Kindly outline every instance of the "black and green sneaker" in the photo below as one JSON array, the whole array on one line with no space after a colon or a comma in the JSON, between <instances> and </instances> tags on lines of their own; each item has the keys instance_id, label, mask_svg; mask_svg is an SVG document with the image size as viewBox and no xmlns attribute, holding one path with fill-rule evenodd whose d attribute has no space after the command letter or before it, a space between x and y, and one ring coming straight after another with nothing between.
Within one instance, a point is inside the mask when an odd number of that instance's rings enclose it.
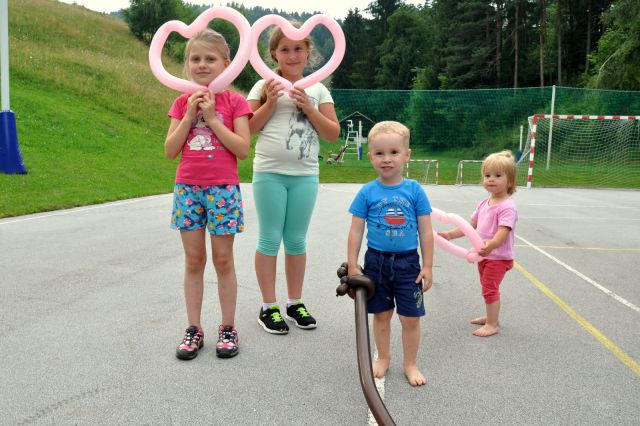
<instances>
[{"instance_id":1,"label":"black and green sneaker","mask_svg":"<svg viewBox=\"0 0 640 426\"><path fill-rule=\"evenodd\" d=\"M289 320L293 322L298 327L304 329L313 329L317 327L316 320L310 315L305 306L300 300L287 308L285 317Z\"/></svg>"},{"instance_id":2,"label":"black and green sneaker","mask_svg":"<svg viewBox=\"0 0 640 426\"><path fill-rule=\"evenodd\" d=\"M289 330L288 326L282 317L278 305L273 304L269 306L266 310L261 309L259 316L259 323L268 333L277 334L287 334Z\"/></svg>"}]
</instances>

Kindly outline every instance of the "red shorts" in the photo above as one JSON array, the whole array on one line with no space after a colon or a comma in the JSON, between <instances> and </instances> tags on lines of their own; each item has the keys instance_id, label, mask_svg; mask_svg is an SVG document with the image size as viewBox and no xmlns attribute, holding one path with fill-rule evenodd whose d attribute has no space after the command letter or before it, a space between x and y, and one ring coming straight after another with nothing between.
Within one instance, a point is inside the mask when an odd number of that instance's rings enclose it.
<instances>
[{"instance_id":1,"label":"red shorts","mask_svg":"<svg viewBox=\"0 0 640 426\"><path fill-rule=\"evenodd\" d=\"M499 287L507 271L513 268L513 260L496 260L486 259L478 263L478 270L480 275L480 279L482 287L482 293L486 304L490 304L500 300L500 296Z\"/></svg>"}]
</instances>

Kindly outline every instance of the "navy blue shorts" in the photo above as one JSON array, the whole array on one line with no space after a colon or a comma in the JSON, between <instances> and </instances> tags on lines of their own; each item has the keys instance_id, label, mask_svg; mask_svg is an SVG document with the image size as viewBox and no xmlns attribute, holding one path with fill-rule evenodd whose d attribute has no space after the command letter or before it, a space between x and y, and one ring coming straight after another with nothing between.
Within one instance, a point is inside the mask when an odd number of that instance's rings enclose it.
<instances>
[{"instance_id":1,"label":"navy blue shorts","mask_svg":"<svg viewBox=\"0 0 640 426\"><path fill-rule=\"evenodd\" d=\"M368 247L365 255L364 274L376 281L376 288L373 298L368 301L368 312L374 314L390 310L397 306L396 311L399 315L410 317L418 317L426 315L423 300L422 283L415 283L421 269L417 250L397 253L385 253Z\"/></svg>"}]
</instances>

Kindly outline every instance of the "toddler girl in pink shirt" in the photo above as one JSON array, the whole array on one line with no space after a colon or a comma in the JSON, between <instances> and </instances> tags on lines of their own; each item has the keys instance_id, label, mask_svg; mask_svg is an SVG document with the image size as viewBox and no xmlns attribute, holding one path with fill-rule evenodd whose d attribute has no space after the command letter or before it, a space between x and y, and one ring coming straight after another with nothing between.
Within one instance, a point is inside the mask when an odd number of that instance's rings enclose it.
<instances>
[{"instance_id":1,"label":"toddler girl in pink shirt","mask_svg":"<svg viewBox=\"0 0 640 426\"><path fill-rule=\"evenodd\" d=\"M483 337L490 336L498 333L499 327L500 296L499 287L507 271L513 267L515 226L518 218L517 208L511 196L516 190L515 181L516 167L514 158L510 151L506 150L488 156L484 161L482 166L483 186L489 192L490 196L479 203L469 221L484 241L486 245L478 252L484 259L478 263L482 293L486 306L486 316L473 319L470 323L482 325L472 334ZM458 228L437 234L448 240L460 237L465 234Z\"/></svg>"}]
</instances>

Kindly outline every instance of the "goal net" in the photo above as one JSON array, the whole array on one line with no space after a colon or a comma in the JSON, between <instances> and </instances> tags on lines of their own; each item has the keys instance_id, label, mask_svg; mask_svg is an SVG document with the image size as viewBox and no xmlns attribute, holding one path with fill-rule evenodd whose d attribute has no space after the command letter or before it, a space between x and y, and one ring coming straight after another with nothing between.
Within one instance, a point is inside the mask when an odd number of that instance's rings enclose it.
<instances>
[{"instance_id":1,"label":"goal net","mask_svg":"<svg viewBox=\"0 0 640 426\"><path fill-rule=\"evenodd\" d=\"M439 184L439 164L438 160L426 159L411 159L406 164L405 168L406 170L406 177L413 179L422 184Z\"/></svg>"},{"instance_id":2,"label":"goal net","mask_svg":"<svg viewBox=\"0 0 640 426\"><path fill-rule=\"evenodd\" d=\"M594 116L572 115L546 115L540 114L529 117L529 134L518 165L517 185L522 185L526 182L527 187L536 186L556 187L569 186L612 188L627 187L640 188L640 116Z\"/></svg>"},{"instance_id":3,"label":"goal net","mask_svg":"<svg viewBox=\"0 0 640 426\"><path fill-rule=\"evenodd\" d=\"M482 184L482 160L460 160L458 164L456 175L456 185L478 185Z\"/></svg>"}]
</instances>

